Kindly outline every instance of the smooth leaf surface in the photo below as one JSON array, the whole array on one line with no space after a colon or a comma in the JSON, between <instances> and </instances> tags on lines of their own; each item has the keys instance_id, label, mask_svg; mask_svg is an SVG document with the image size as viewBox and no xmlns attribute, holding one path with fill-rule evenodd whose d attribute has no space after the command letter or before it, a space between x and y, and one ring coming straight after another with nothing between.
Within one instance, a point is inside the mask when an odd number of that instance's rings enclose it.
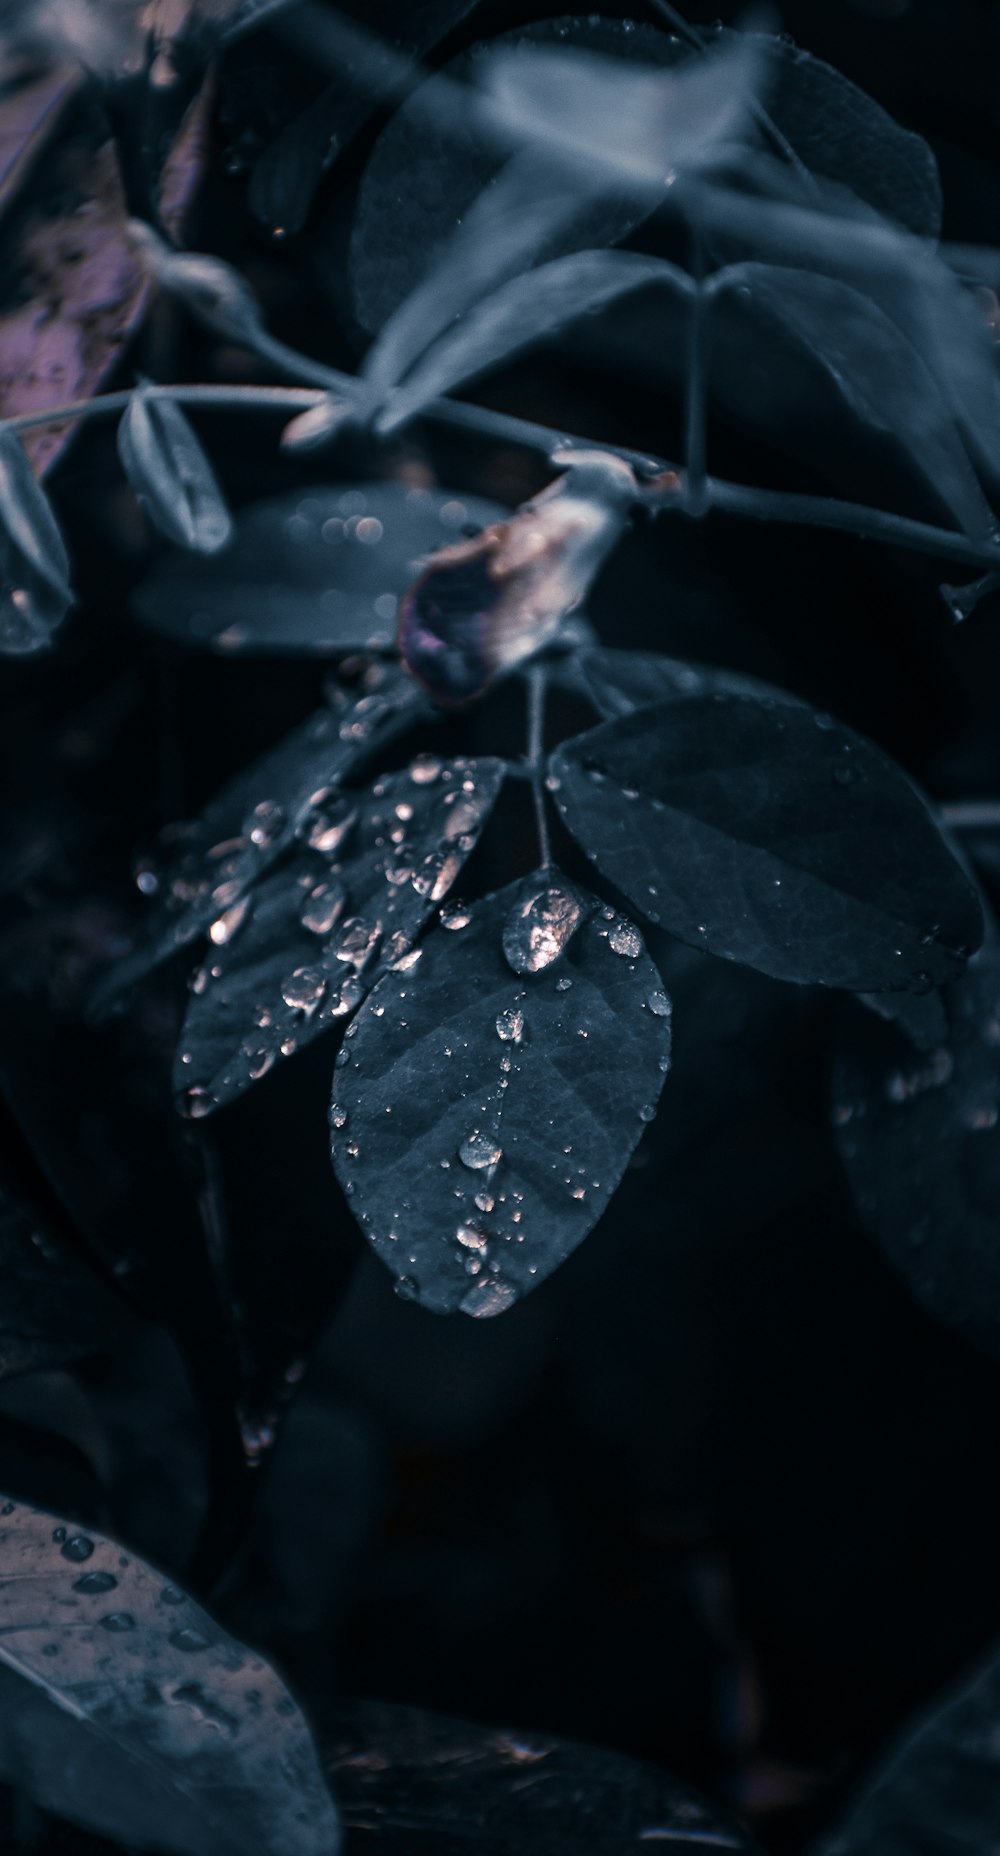
<instances>
[{"instance_id":1,"label":"smooth leaf surface","mask_svg":"<svg viewBox=\"0 0 1000 1856\"><path fill-rule=\"evenodd\" d=\"M484 527L508 513L501 505L441 488L415 490L394 482L320 486L254 503L236 515L232 544L210 562L171 555L160 560L133 596L133 606L142 621L177 642L234 655L268 654L308 655L387 646L395 640L397 607L425 555L460 538L466 527Z\"/></svg>"},{"instance_id":2,"label":"smooth leaf surface","mask_svg":"<svg viewBox=\"0 0 1000 1856\"><path fill-rule=\"evenodd\" d=\"M70 565L63 538L46 493L37 482L19 437L8 428L0 426L0 654L24 657L49 647L51 636L67 613L73 597L69 581Z\"/></svg>"},{"instance_id":3,"label":"smooth leaf surface","mask_svg":"<svg viewBox=\"0 0 1000 1856\"><path fill-rule=\"evenodd\" d=\"M98 1013L183 946L207 931L217 947L229 940L245 919L247 893L295 838L301 826L366 757L409 726L420 711L422 700L413 682L400 671L384 671L378 686L352 703L341 690L336 707L320 709L289 736L225 785L195 822L172 833L177 850L163 871L149 870L146 889L155 896L155 913L139 946L113 968L92 1002Z\"/></svg>"},{"instance_id":4,"label":"smooth leaf surface","mask_svg":"<svg viewBox=\"0 0 1000 1856\"><path fill-rule=\"evenodd\" d=\"M876 1768L834 1834L820 1845L816 1856L979 1856L991 1846L1000 1805L1000 1660L995 1651L971 1677L931 1707Z\"/></svg>"},{"instance_id":5,"label":"smooth leaf surface","mask_svg":"<svg viewBox=\"0 0 1000 1856\"><path fill-rule=\"evenodd\" d=\"M797 705L716 694L662 702L578 736L552 756L556 805L569 828L601 872L645 915L689 943L783 979L863 990L927 989L955 976L983 933L976 894L946 848L924 800L882 752L829 717Z\"/></svg>"},{"instance_id":6,"label":"smooth leaf surface","mask_svg":"<svg viewBox=\"0 0 1000 1856\"><path fill-rule=\"evenodd\" d=\"M689 275L664 260L635 253L610 250L576 253L555 260L507 283L472 309L414 367L377 423L385 433L417 414L431 400L469 382L528 347L551 336L578 317L598 311L644 285L662 288L684 298L694 289Z\"/></svg>"},{"instance_id":7,"label":"smooth leaf surface","mask_svg":"<svg viewBox=\"0 0 1000 1856\"><path fill-rule=\"evenodd\" d=\"M1000 955L991 945L972 959L965 976L945 993L948 1026L934 1047L917 1051L899 1032L853 1013L845 1014L832 1084L831 1115L837 1144L863 1225L879 1241L916 1296L939 1317L959 1327L995 1355L1000 1349L1000 1266L996 1238L1000 1204Z\"/></svg>"},{"instance_id":8,"label":"smooth leaf surface","mask_svg":"<svg viewBox=\"0 0 1000 1856\"><path fill-rule=\"evenodd\" d=\"M444 762L422 755L401 773L383 776L367 793L349 794L315 819L305 843L255 890L249 918L236 937L200 973L182 1031L174 1081L188 1113L200 1117L238 1096L273 1067L353 1012L387 966L405 963L417 933L452 887L485 824L503 779L504 764L496 759Z\"/></svg>"},{"instance_id":9,"label":"smooth leaf surface","mask_svg":"<svg viewBox=\"0 0 1000 1856\"><path fill-rule=\"evenodd\" d=\"M349 1833L355 1825L377 1856L510 1856L565 1856L568 1850L586 1851L588 1856L622 1856L622 1851L664 1848L673 1856L706 1856L712 1849L750 1854L753 1846L748 1836L701 1797L660 1769L594 1746L585 1746L547 1734L461 1721L423 1710L367 1701L351 1709L329 1737L328 1764Z\"/></svg>"},{"instance_id":10,"label":"smooth leaf surface","mask_svg":"<svg viewBox=\"0 0 1000 1856\"><path fill-rule=\"evenodd\" d=\"M362 179L351 243L351 263L356 311L362 324L371 331L379 330L422 280L428 277L461 222L506 165L508 151L495 139L487 142L479 129L459 126L451 102L453 84L484 82L492 56L503 47L576 46L623 60L653 63L667 70L690 56L674 39L650 26L578 16L539 22L480 44L448 63L440 77L432 77L395 113L376 143ZM616 200L580 191L579 206L566 230L537 245L536 261L571 250L611 244L625 236L648 211L648 204L620 189ZM507 263L503 248L492 255L498 265ZM491 283L500 282L499 270L492 270Z\"/></svg>"},{"instance_id":11,"label":"smooth leaf surface","mask_svg":"<svg viewBox=\"0 0 1000 1856\"><path fill-rule=\"evenodd\" d=\"M181 408L167 400L158 400L140 387L133 395L118 427L118 451L129 484L154 526L177 546L201 554L215 554L228 543L233 524L210 462Z\"/></svg>"},{"instance_id":12,"label":"smooth leaf surface","mask_svg":"<svg viewBox=\"0 0 1000 1856\"><path fill-rule=\"evenodd\" d=\"M496 1316L541 1282L575 1249L600 1216L654 1110L670 1058L669 1002L636 928L548 871L465 908L451 907L410 971L386 974L350 1026L335 1071L331 1125L334 1168L372 1247L396 1278L398 1292L436 1311Z\"/></svg>"},{"instance_id":13,"label":"smooth leaf surface","mask_svg":"<svg viewBox=\"0 0 1000 1856\"><path fill-rule=\"evenodd\" d=\"M182 1856L336 1856L340 1827L304 1718L272 1667L221 1629L196 1602L119 1544L23 1504L3 1503L0 1523L0 1771L42 1807L130 1846Z\"/></svg>"},{"instance_id":14,"label":"smooth leaf surface","mask_svg":"<svg viewBox=\"0 0 1000 1856\"><path fill-rule=\"evenodd\" d=\"M0 1380L25 1372L43 1370L111 1348L134 1332L135 1317L129 1305L110 1287L86 1258L55 1232L5 1172L0 1175L0 1278L4 1287L0 1307Z\"/></svg>"}]
</instances>

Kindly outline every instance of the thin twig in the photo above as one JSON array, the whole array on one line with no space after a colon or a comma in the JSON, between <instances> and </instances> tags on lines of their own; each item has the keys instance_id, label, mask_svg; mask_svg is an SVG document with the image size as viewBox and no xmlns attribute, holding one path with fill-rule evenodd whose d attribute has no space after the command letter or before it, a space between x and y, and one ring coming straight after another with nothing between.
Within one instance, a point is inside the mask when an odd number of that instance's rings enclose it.
<instances>
[{"instance_id":1,"label":"thin twig","mask_svg":"<svg viewBox=\"0 0 1000 1856\"><path fill-rule=\"evenodd\" d=\"M549 868L552 861L545 793L543 781L544 753L544 727L547 674L544 666L536 664L530 667L526 674L528 693L528 735L526 759L527 770L530 778L541 864L542 869Z\"/></svg>"}]
</instances>

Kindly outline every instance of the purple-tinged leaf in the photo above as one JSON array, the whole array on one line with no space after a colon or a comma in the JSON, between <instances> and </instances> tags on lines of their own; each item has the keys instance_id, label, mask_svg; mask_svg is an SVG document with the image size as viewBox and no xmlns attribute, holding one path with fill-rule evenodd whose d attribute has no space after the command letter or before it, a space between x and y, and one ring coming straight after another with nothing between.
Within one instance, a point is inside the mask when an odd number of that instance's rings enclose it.
<instances>
[{"instance_id":1,"label":"purple-tinged leaf","mask_svg":"<svg viewBox=\"0 0 1000 1856\"><path fill-rule=\"evenodd\" d=\"M69 610L73 597L69 581L70 565L63 539L46 494L36 480L20 440L10 428L0 424L0 654L26 657L50 646L52 634Z\"/></svg>"},{"instance_id":2,"label":"purple-tinged leaf","mask_svg":"<svg viewBox=\"0 0 1000 1856\"><path fill-rule=\"evenodd\" d=\"M230 943L214 951L211 963L199 971L182 1031L175 1069L175 1084L183 1111L199 1119L235 1098L323 1032L346 1021L388 967L406 969L417 957L412 946L421 928L452 889L489 816L504 776L504 763L495 759L438 761L423 756L402 772L382 776L367 793L347 794L314 818L303 840L254 891L249 919Z\"/></svg>"},{"instance_id":3,"label":"purple-tinged leaf","mask_svg":"<svg viewBox=\"0 0 1000 1856\"><path fill-rule=\"evenodd\" d=\"M134 1848L168 1852L170 1856L337 1856L340 1824L303 1715L270 1664L225 1632L193 1599L120 1544L22 1503L6 1502L0 1522L0 1774L44 1809Z\"/></svg>"},{"instance_id":4,"label":"purple-tinged leaf","mask_svg":"<svg viewBox=\"0 0 1000 1856\"><path fill-rule=\"evenodd\" d=\"M670 1004L634 924L571 887L551 868L460 910L447 911L411 971L387 973L361 1008L338 1056L330 1115L334 1167L373 1250L395 1276L398 1293L433 1310L487 1317L501 1313L551 1274L595 1225L655 1109L670 1057Z\"/></svg>"},{"instance_id":5,"label":"purple-tinged leaf","mask_svg":"<svg viewBox=\"0 0 1000 1856\"><path fill-rule=\"evenodd\" d=\"M20 84L4 83L4 93L0 101L0 215L9 206L70 101L78 92L84 80L82 72L76 65L61 64Z\"/></svg>"},{"instance_id":6,"label":"purple-tinged leaf","mask_svg":"<svg viewBox=\"0 0 1000 1856\"><path fill-rule=\"evenodd\" d=\"M131 488L154 526L179 547L201 554L215 554L231 539L232 521L207 456L181 408L139 386L133 394L118 429L118 453Z\"/></svg>"},{"instance_id":7,"label":"purple-tinged leaf","mask_svg":"<svg viewBox=\"0 0 1000 1856\"><path fill-rule=\"evenodd\" d=\"M957 976L984 933L977 894L944 843L926 801L884 753L828 716L798 705L718 693L657 703L575 737L552 756L554 798L564 821L602 874L649 918L690 944L786 980L866 991L927 990Z\"/></svg>"}]
</instances>

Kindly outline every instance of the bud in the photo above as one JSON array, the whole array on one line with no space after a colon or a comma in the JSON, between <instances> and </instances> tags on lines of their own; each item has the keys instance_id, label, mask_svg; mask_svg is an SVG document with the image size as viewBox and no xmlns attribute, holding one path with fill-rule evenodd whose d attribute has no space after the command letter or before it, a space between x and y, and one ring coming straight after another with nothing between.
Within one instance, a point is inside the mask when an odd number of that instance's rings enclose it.
<instances>
[{"instance_id":1,"label":"bud","mask_svg":"<svg viewBox=\"0 0 1000 1856\"><path fill-rule=\"evenodd\" d=\"M552 462L565 465L565 473L503 522L492 524L475 538L445 547L433 555L401 606L398 641L405 668L444 706L458 706L474 700L499 675L535 653L558 633L565 617L581 601L624 527L630 510L642 492L627 463L605 451L566 451L554 453Z\"/></svg>"}]
</instances>

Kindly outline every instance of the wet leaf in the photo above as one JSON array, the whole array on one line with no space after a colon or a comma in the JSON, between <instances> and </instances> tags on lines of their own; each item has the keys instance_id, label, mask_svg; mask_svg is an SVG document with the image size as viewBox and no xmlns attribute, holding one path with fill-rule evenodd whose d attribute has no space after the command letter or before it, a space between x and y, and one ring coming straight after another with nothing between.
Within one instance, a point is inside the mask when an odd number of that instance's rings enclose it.
<instances>
[{"instance_id":1,"label":"wet leaf","mask_svg":"<svg viewBox=\"0 0 1000 1856\"><path fill-rule=\"evenodd\" d=\"M691 56L677 42L655 28L593 17L539 22L480 44L448 63L440 77L430 77L397 111L377 141L362 179L350 252L355 302L361 323L370 330L380 329L440 261L458 226L468 220L484 226L485 239L454 247L465 255L449 272L461 291L463 263L486 266L472 296L458 297L450 314L441 309L423 337L423 347L464 304L530 263L518 226L518 211L530 210L539 232L552 225L545 237L532 237L534 261L618 241L644 216L649 206L620 188L617 199L582 191L567 226L563 209L578 192L576 178L550 165L540 174L537 157L518 165L516 190L501 180L500 213L483 196L507 165L508 153L495 138L487 141L474 123L460 124L451 103L453 84L484 82L492 57L507 48L571 45L621 59L656 64L667 70ZM506 218L508 249L501 230Z\"/></svg>"},{"instance_id":2,"label":"wet leaf","mask_svg":"<svg viewBox=\"0 0 1000 1856\"><path fill-rule=\"evenodd\" d=\"M4 1293L0 1309L0 1380L25 1372L45 1370L113 1347L135 1331L135 1316L126 1301L116 1294L81 1253L75 1250L4 1171L0 1178L0 1267Z\"/></svg>"},{"instance_id":3,"label":"wet leaf","mask_svg":"<svg viewBox=\"0 0 1000 1856\"><path fill-rule=\"evenodd\" d=\"M983 932L977 895L944 845L926 802L882 752L829 717L801 706L717 693L655 704L577 737L554 754L555 799L564 820L598 868L643 913L688 943L787 980L873 991L911 988L921 991L954 977Z\"/></svg>"},{"instance_id":4,"label":"wet leaf","mask_svg":"<svg viewBox=\"0 0 1000 1856\"><path fill-rule=\"evenodd\" d=\"M708 1856L711 1850L751 1853L751 1840L703 1799L660 1769L608 1751L539 1733L483 1725L393 1704L367 1702L343 1712L328 1740L328 1765L341 1798L344 1823L360 1832L376 1856L462 1856L474 1850L481 1856L565 1856L567 1849L586 1850L589 1856L622 1856L622 1851L664 1848L673 1856Z\"/></svg>"},{"instance_id":5,"label":"wet leaf","mask_svg":"<svg viewBox=\"0 0 1000 1856\"><path fill-rule=\"evenodd\" d=\"M418 414L431 400L469 382L528 347L550 337L576 318L596 312L643 285L659 286L683 297L694 288L688 275L666 261L636 253L609 250L577 253L555 260L509 282L467 312L453 329L442 336L410 371L376 424L385 433Z\"/></svg>"},{"instance_id":6,"label":"wet leaf","mask_svg":"<svg viewBox=\"0 0 1000 1856\"><path fill-rule=\"evenodd\" d=\"M145 891L158 899L154 917L138 948L116 964L94 996L93 1009L98 1014L179 949L206 932L216 947L231 939L247 917L249 892L292 841L307 818L321 807L341 781L388 740L406 729L419 713L422 699L414 684L400 671L386 671L378 687L351 704L345 696L337 708L321 709L221 790L197 821L174 832L175 849L162 873L149 869Z\"/></svg>"},{"instance_id":7,"label":"wet leaf","mask_svg":"<svg viewBox=\"0 0 1000 1856\"><path fill-rule=\"evenodd\" d=\"M902 1735L869 1777L855 1802L849 1807L836 1832L818 1846L817 1856L918 1856L980 1856L992 1840L1000 1795L1000 1659L994 1651L975 1673L934 1704Z\"/></svg>"},{"instance_id":8,"label":"wet leaf","mask_svg":"<svg viewBox=\"0 0 1000 1856\"><path fill-rule=\"evenodd\" d=\"M132 599L141 621L179 642L234 655L265 653L308 655L391 645L395 641L398 603L412 581L421 559L473 527L484 527L507 513L497 504L444 489L410 489L395 481L313 487L253 504L236 515L231 545L210 562L170 554L159 561Z\"/></svg>"},{"instance_id":9,"label":"wet leaf","mask_svg":"<svg viewBox=\"0 0 1000 1856\"><path fill-rule=\"evenodd\" d=\"M851 413L864 425L891 438L968 535L981 540L997 534L998 525L981 488L943 385L906 331L895 324L877 302L840 279L776 265L749 263L731 267L713 279L713 291L735 292L744 304L774 319L821 364Z\"/></svg>"},{"instance_id":10,"label":"wet leaf","mask_svg":"<svg viewBox=\"0 0 1000 1856\"><path fill-rule=\"evenodd\" d=\"M1000 1323L996 1316L1000 1286L996 1233L1000 1204L1000 953L987 946L969 964L965 977L946 990L947 1026L934 1047L916 1049L899 1031L852 1012L844 1016L832 1090L832 1120L837 1144L863 1225L877 1238L916 1296L940 1318L956 1325L995 1355L1000 1351Z\"/></svg>"},{"instance_id":11,"label":"wet leaf","mask_svg":"<svg viewBox=\"0 0 1000 1856\"><path fill-rule=\"evenodd\" d=\"M37 482L19 437L8 428L0 425L0 654L25 657L48 647L53 633L67 613L73 597L69 582L70 565L65 545L47 496Z\"/></svg>"},{"instance_id":12,"label":"wet leaf","mask_svg":"<svg viewBox=\"0 0 1000 1856\"><path fill-rule=\"evenodd\" d=\"M23 83L4 83L4 95L0 101L0 213L8 206L81 85L84 77L77 66L61 64L39 75L28 75Z\"/></svg>"},{"instance_id":13,"label":"wet leaf","mask_svg":"<svg viewBox=\"0 0 1000 1856\"><path fill-rule=\"evenodd\" d=\"M454 885L487 820L503 778L504 764L498 760L440 761L424 755L402 772L381 777L367 793L348 794L315 816L303 842L254 893L251 915L237 937L216 953L193 994L181 1035L174 1082L188 1113L201 1117L237 1097L284 1059L351 1015L387 968L409 961L418 931Z\"/></svg>"},{"instance_id":14,"label":"wet leaf","mask_svg":"<svg viewBox=\"0 0 1000 1856\"><path fill-rule=\"evenodd\" d=\"M573 657L573 670L597 712L606 719L614 719L655 702L719 693L742 695L794 704L800 699L756 678L718 667L692 663L649 652L623 651L600 647L583 649Z\"/></svg>"},{"instance_id":15,"label":"wet leaf","mask_svg":"<svg viewBox=\"0 0 1000 1856\"><path fill-rule=\"evenodd\" d=\"M225 546L231 535L232 521L208 458L181 408L166 399L158 399L141 387L134 392L118 429L118 452L131 488L155 527L178 546L200 554L214 554Z\"/></svg>"},{"instance_id":16,"label":"wet leaf","mask_svg":"<svg viewBox=\"0 0 1000 1856\"><path fill-rule=\"evenodd\" d=\"M146 274L160 287L176 298L196 319L213 332L238 343L245 342L252 346L262 327L262 316L256 297L241 273L224 260L202 252L177 250L160 237L153 227L140 220L133 219L128 222L128 237Z\"/></svg>"},{"instance_id":17,"label":"wet leaf","mask_svg":"<svg viewBox=\"0 0 1000 1856\"><path fill-rule=\"evenodd\" d=\"M374 114L383 96L390 97L397 89L398 54L408 54L420 60L473 10L476 0L419 0L409 8L388 46L373 43L365 62L364 83L359 85L351 69L339 76L303 111L284 128L256 162L247 195L252 212L269 230L287 235L300 231L306 222L319 181Z\"/></svg>"},{"instance_id":18,"label":"wet leaf","mask_svg":"<svg viewBox=\"0 0 1000 1856\"><path fill-rule=\"evenodd\" d=\"M5 1503L0 1524L0 1771L43 1808L133 1847L199 1856L336 1856L340 1826L304 1719L272 1667L221 1629L196 1602L119 1544L23 1504Z\"/></svg>"},{"instance_id":19,"label":"wet leaf","mask_svg":"<svg viewBox=\"0 0 1000 1856\"><path fill-rule=\"evenodd\" d=\"M351 1025L336 1067L331 1121L334 1167L373 1249L397 1279L397 1292L436 1311L496 1316L543 1280L578 1245L600 1216L655 1108L670 1055L669 1000L633 924L578 893L552 868L443 918L443 926L424 941L420 962L412 971L385 975Z\"/></svg>"}]
</instances>

